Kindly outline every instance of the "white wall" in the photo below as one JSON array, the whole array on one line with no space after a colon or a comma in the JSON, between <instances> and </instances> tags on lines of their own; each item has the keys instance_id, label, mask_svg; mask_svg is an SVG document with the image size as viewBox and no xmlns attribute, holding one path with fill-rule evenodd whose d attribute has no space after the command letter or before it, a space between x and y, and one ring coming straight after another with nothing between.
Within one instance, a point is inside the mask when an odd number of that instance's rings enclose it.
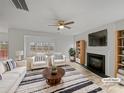
<instances>
[{"instance_id":1,"label":"white wall","mask_svg":"<svg viewBox=\"0 0 124 93\"><path fill-rule=\"evenodd\" d=\"M8 27L3 25L4 24L0 24L0 32L8 33Z\"/></svg>"},{"instance_id":2,"label":"white wall","mask_svg":"<svg viewBox=\"0 0 124 93\"><path fill-rule=\"evenodd\" d=\"M69 57L68 52L69 48L70 48L74 47L74 43L73 36L69 36L57 35L56 38L56 44L57 48L56 46L56 51L61 52L67 56L68 57Z\"/></svg>"},{"instance_id":3,"label":"white wall","mask_svg":"<svg viewBox=\"0 0 124 93\"><path fill-rule=\"evenodd\" d=\"M68 55L68 51L71 46L72 48L73 42L73 36L64 35L56 33L57 34L53 33L47 33L35 31L26 30L16 29L9 29L8 33L9 37L9 56L10 58L14 58L15 60L15 52L19 50L24 50L24 36L27 36L25 35L30 36L45 37L54 38L56 43L56 48L57 52L61 52L65 54L67 57Z\"/></svg>"},{"instance_id":4,"label":"white wall","mask_svg":"<svg viewBox=\"0 0 124 93\"><path fill-rule=\"evenodd\" d=\"M8 28L0 24L0 41L8 41Z\"/></svg>"},{"instance_id":5,"label":"white wall","mask_svg":"<svg viewBox=\"0 0 124 93\"><path fill-rule=\"evenodd\" d=\"M8 41L8 34L6 33L1 33L0 31L0 42L7 41Z\"/></svg>"},{"instance_id":6,"label":"white wall","mask_svg":"<svg viewBox=\"0 0 124 93\"><path fill-rule=\"evenodd\" d=\"M101 54L105 55L106 59L105 62L106 60L105 64L106 68L105 69L105 74L109 76L114 76L115 66L115 35L116 31L124 29L124 20L120 20L122 21L119 21L111 23L101 26L95 28L90 30L86 31L85 32L78 35L75 35L74 37L75 41L80 40L86 40L87 44L86 52L92 53ZM107 28L108 32L108 45L105 47L92 47L88 46L88 34L94 32L95 32L105 29ZM87 54L86 56L86 63L87 61Z\"/></svg>"}]
</instances>

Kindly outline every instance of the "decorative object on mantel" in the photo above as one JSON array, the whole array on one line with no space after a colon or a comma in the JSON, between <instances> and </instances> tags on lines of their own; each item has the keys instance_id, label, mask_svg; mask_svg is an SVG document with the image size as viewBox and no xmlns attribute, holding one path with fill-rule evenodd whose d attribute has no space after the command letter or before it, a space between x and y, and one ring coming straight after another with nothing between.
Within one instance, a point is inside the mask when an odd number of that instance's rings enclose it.
<instances>
[{"instance_id":1,"label":"decorative object on mantel","mask_svg":"<svg viewBox=\"0 0 124 93\"><path fill-rule=\"evenodd\" d=\"M75 60L75 56L76 52L74 48L70 48L68 52L69 52L70 60L72 62L76 61Z\"/></svg>"},{"instance_id":2,"label":"decorative object on mantel","mask_svg":"<svg viewBox=\"0 0 124 93\"><path fill-rule=\"evenodd\" d=\"M52 65L51 69L51 73L52 75L56 75L57 73L57 66L53 65Z\"/></svg>"},{"instance_id":3,"label":"decorative object on mantel","mask_svg":"<svg viewBox=\"0 0 124 93\"><path fill-rule=\"evenodd\" d=\"M24 54L23 50L18 50L20 51L16 51L16 60L21 61L19 60L23 60L24 56Z\"/></svg>"}]
</instances>

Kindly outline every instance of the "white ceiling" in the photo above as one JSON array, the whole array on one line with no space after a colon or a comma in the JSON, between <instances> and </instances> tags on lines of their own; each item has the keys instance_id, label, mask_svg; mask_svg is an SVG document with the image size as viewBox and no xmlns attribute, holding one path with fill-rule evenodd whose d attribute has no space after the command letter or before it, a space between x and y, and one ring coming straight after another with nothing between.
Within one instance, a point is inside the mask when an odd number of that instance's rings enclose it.
<instances>
[{"instance_id":1,"label":"white ceiling","mask_svg":"<svg viewBox=\"0 0 124 93\"><path fill-rule=\"evenodd\" d=\"M77 34L82 32L93 28L101 25L105 24L122 19L124 18L124 0L26 0L29 10L29 12L18 10L11 4L9 0L0 0L0 23L7 25L10 28L14 28L27 29L35 31L57 32L58 32L57 28L55 27L47 26L53 24L56 22L56 19L63 19L69 21L75 21L75 24L71 25L72 29L68 29L60 30L61 31L64 33L71 34Z\"/></svg>"}]
</instances>

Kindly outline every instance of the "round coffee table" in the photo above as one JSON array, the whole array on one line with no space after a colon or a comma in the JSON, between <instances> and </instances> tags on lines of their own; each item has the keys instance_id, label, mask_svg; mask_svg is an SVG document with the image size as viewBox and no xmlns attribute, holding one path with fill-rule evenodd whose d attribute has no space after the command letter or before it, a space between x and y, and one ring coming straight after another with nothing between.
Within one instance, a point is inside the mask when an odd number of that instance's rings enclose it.
<instances>
[{"instance_id":1,"label":"round coffee table","mask_svg":"<svg viewBox=\"0 0 124 93\"><path fill-rule=\"evenodd\" d=\"M60 83L61 79L64 75L65 74L65 70L63 68L57 67L57 74L53 75L51 73L51 68L44 68L46 69L42 72L43 76L46 80L47 84L52 86L56 85Z\"/></svg>"}]
</instances>

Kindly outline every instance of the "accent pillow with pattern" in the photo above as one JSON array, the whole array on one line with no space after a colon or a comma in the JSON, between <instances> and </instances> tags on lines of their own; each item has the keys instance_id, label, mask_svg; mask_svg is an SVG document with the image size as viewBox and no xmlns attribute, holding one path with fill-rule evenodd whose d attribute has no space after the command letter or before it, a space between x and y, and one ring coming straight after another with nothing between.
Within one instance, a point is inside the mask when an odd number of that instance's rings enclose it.
<instances>
[{"instance_id":1,"label":"accent pillow with pattern","mask_svg":"<svg viewBox=\"0 0 124 93\"><path fill-rule=\"evenodd\" d=\"M16 68L16 64L14 60L10 59L7 61L7 70L11 70L15 68Z\"/></svg>"},{"instance_id":2,"label":"accent pillow with pattern","mask_svg":"<svg viewBox=\"0 0 124 93\"><path fill-rule=\"evenodd\" d=\"M12 58L11 62L13 66L13 68L16 68L16 63Z\"/></svg>"}]
</instances>

